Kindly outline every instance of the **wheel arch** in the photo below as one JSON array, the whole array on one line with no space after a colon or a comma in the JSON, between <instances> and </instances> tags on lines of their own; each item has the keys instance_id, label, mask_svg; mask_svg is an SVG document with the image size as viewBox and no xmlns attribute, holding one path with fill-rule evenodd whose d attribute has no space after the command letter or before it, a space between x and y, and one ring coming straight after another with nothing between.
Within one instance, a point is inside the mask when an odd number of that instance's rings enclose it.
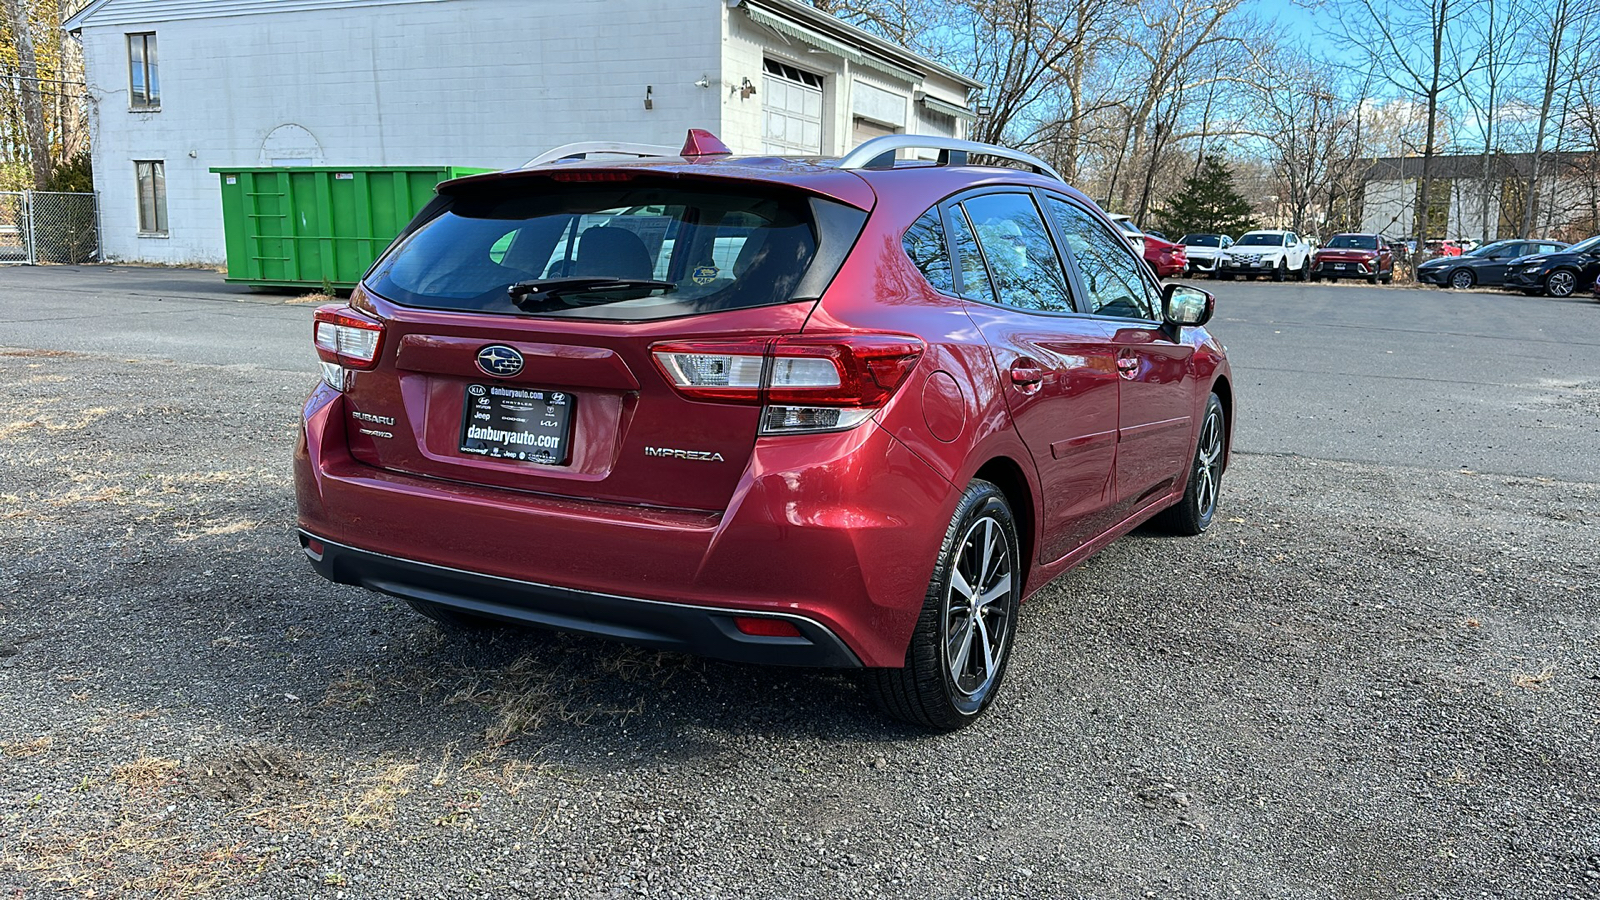
<instances>
[{"instance_id":1,"label":"wheel arch","mask_svg":"<svg viewBox=\"0 0 1600 900\"><path fill-rule=\"evenodd\" d=\"M1032 490L1022 465L1011 456L994 456L982 464L974 474L973 478L985 480L996 485L1006 497L1018 529L1018 538L1021 545L1021 561L1024 568L1023 584L1034 569L1037 540L1037 513Z\"/></svg>"},{"instance_id":2,"label":"wheel arch","mask_svg":"<svg viewBox=\"0 0 1600 900\"><path fill-rule=\"evenodd\" d=\"M1212 384L1211 392L1217 395L1222 406L1225 419L1225 428L1224 439L1226 444L1222 471L1226 471L1231 460L1231 453L1232 435L1234 424L1234 395L1230 380L1226 375L1219 375Z\"/></svg>"}]
</instances>

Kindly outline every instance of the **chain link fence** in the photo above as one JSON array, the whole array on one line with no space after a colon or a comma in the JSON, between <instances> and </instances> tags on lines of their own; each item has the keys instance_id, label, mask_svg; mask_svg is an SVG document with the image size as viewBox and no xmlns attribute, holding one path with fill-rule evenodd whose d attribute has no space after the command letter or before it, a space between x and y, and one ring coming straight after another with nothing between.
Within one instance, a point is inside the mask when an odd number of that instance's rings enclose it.
<instances>
[{"instance_id":1,"label":"chain link fence","mask_svg":"<svg viewBox=\"0 0 1600 900\"><path fill-rule=\"evenodd\" d=\"M26 191L22 192L0 192L0 263L29 264L57 263L78 264L99 261L101 255L96 194Z\"/></svg>"}]
</instances>

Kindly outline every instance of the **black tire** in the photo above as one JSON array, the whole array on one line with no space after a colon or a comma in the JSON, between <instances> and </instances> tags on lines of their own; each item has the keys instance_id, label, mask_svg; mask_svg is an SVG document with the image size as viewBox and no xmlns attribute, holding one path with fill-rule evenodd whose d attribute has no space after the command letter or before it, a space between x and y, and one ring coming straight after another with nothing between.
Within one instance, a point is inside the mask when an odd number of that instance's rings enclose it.
<instances>
[{"instance_id":1,"label":"black tire","mask_svg":"<svg viewBox=\"0 0 1600 900\"><path fill-rule=\"evenodd\" d=\"M1379 273L1375 272L1368 277L1367 280L1370 285L1377 285L1380 280Z\"/></svg>"},{"instance_id":2,"label":"black tire","mask_svg":"<svg viewBox=\"0 0 1600 900\"><path fill-rule=\"evenodd\" d=\"M1323 275L1314 271L1310 276L1310 280L1315 283L1319 283L1323 281ZM1330 281L1334 280L1330 275Z\"/></svg>"},{"instance_id":3,"label":"black tire","mask_svg":"<svg viewBox=\"0 0 1600 900\"><path fill-rule=\"evenodd\" d=\"M1381 280L1383 284L1388 285L1393 283L1394 277L1392 269L1388 274L1384 275Z\"/></svg>"},{"instance_id":4,"label":"black tire","mask_svg":"<svg viewBox=\"0 0 1600 900\"><path fill-rule=\"evenodd\" d=\"M1301 282L1309 282L1311 274L1311 262L1308 256L1298 271L1298 280Z\"/></svg>"},{"instance_id":5,"label":"black tire","mask_svg":"<svg viewBox=\"0 0 1600 900\"><path fill-rule=\"evenodd\" d=\"M1577 289L1577 274L1570 269L1558 268L1545 277L1544 290L1546 295L1556 298L1563 298L1570 297Z\"/></svg>"},{"instance_id":6,"label":"black tire","mask_svg":"<svg viewBox=\"0 0 1600 900\"><path fill-rule=\"evenodd\" d=\"M865 671L865 685L881 708L892 717L930 729L949 732L973 723L997 696L1006 671L1015 634L1023 572L1015 522L1005 496L993 483L974 479L962 495L941 546L920 616L907 649L904 668L874 668ZM978 595L996 593L995 598L978 607L970 592L964 595L958 585L965 584L977 566ZM951 630L963 626L966 637L956 658L952 661ZM986 546L991 552L987 565L979 554ZM1004 548L1003 559L993 557L992 550ZM975 651L986 651L981 659L972 655ZM991 628L999 631L998 640L992 637ZM958 583L952 576L963 573Z\"/></svg>"},{"instance_id":7,"label":"black tire","mask_svg":"<svg viewBox=\"0 0 1600 900\"><path fill-rule=\"evenodd\" d=\"M1451 271L1445 282L1445 286L1457 289L1467 289L1473 287L1476 283L1476 277L1470 269L1458 268Z\"/></svg>"},{"instance_id":8,"label":"black tire","mask_svg":"<svg viewBox=\"0 0 1600 900\"><path fill-rule=\"evenodd\" d=\"M1280 260L1272 272L1272 280L1276 282L1284 282L1287 278L1287 271L1286 260Z\"/></svg>"},{"instance_id":9,"label":"black tire","mask_svg":"<svg viewBox=\"0 0 1600 900\"><path fill-rule=\"evenodd\" d=\"M1217 395L1213 393L1208 398L1185 493L1179 501L1159 514L1154 521L1157 526L1174 534L1192 536L1205 532L1213 521L1218 507L1227 436L1225 412Z\"/></svg>"},{"instance_id":10,"label":"black tire","mask_svg":"<svg viewBox=\"0 0 1600 900\"><path fill-rule=\"evenodd\" d=\"M476 633L502 627L498 621L478 616L420 599L406 598L405 602L416 612L430 619L447 632Z\"/></svg>"}]
</instances>

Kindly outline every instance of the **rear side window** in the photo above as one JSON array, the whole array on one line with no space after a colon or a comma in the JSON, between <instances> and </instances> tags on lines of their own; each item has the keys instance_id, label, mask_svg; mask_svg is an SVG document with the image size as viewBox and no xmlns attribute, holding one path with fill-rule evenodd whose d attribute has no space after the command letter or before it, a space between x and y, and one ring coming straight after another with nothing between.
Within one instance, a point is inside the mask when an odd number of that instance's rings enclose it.
<instances>
[{"instance_id":1,"label":"rear side window","mask_svg":"<svg viewBox=\"0 0 1600 900\"><path fill-rule=\"evenodd\" d=\"M443 202L436 215L395 244L367 277L368 288L396 303L423 308L534 316L647 320L782 303L819 296L839 267L865 221L865 213L797 193L648 184L568 183L531 179L525 182L466 185Z\"/></svg>"},{"instance_id":2,"label":"rear side window","mask_svg":"<svg viewBox=\"0 0 1600 900\"><path fill-rule=\"evenodd\" d=\"M1072 312L1073 308L1064 270L1039 211L1028 194L1003 193L978 196L962 202L977 233L1000 304L1018 309L1051 312Z\"/></svg>"},{"instance_id":3,"label":"rear side window","mask_svg":"<svg viewBox=\"0 0 1600 900\"><path fill-rule=\"evenodd\" d=\"M950 220L954 245L960 268L961 280L960 295L967 298L996 303L995 292L973 233L961 207L957 205L950 208Z\"/></svg>"},{"instance_id":4,"label":"rear side window","mask_svg":"<svg viewBox=\"0 0 1600 900\"><path fill-rule=\"evenodd\" d=\"M903 246L908 256L928 281L936 290L951 294L955 294L952 265L939 213L936 207L923 214L907 231L903 239Z\"/></svg>"}]
</instances>

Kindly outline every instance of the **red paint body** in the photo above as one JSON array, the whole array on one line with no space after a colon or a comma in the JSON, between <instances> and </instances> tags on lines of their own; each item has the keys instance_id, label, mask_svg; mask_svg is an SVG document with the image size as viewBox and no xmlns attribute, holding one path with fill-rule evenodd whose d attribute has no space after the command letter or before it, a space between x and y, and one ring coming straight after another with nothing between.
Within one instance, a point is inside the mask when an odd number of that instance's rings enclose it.
<instances>
[{"instance_id":1,"label":"red paint body","mask_svg":"<svg viewBox=\"0 0 1600 900\"><path fill-rule=\"evenodd\" d=\"M1174 277L1186 271L1188 262L1186 248L1181 244L1170 242L1146 233L1144 237L1144 258L1159 278L1165 279Z\"/></svg>"},{"instance_id":2,"label":"red paint body","mask_svg":"<svg viewBox=\"0 0 1600 900\"><path fill-rule=\"evenodd\" d=\"M398 306L359 288L350 305L386 325L375 370L352 372L344 393L322 384L307 400L295 469L300 529L316 538L435 566L628 598L805 617L836 634L864 666L900 667L961 488L981 473L1006 489L1022 527L1028 594L1183 495L1208 393L1219 392L1233 420L1229 369L1221 346L1202 329L1084 315L1037 315L942 294L931 287L901 248L906 227L943 197L980 186L1020 185L1088 200L1056 181L1015 171L962 166L845 171L823 166L730 161L596 165L668 169L680 176L796 186L871 212L853 250L821 299L657 321L621 322L441 312ZM660 341L745 340L795 334L890 334L917 337L926 347L890 400L871 419L847 432L757 437L759 406L690 401L672 388L649 355ZM505 383L570 391L576 399L571 458L565 466L536 466L457 453L464 384L486 378L473 363L478 349L493 342L514 347L528 360L525 370ZM645 455L655 445L718 453L715 463ZM1016 384L1008 374L1019 363L1039 376L1032 385ZM514 182L515 172L480 177Z\"/></svg>"}]
</instances>

